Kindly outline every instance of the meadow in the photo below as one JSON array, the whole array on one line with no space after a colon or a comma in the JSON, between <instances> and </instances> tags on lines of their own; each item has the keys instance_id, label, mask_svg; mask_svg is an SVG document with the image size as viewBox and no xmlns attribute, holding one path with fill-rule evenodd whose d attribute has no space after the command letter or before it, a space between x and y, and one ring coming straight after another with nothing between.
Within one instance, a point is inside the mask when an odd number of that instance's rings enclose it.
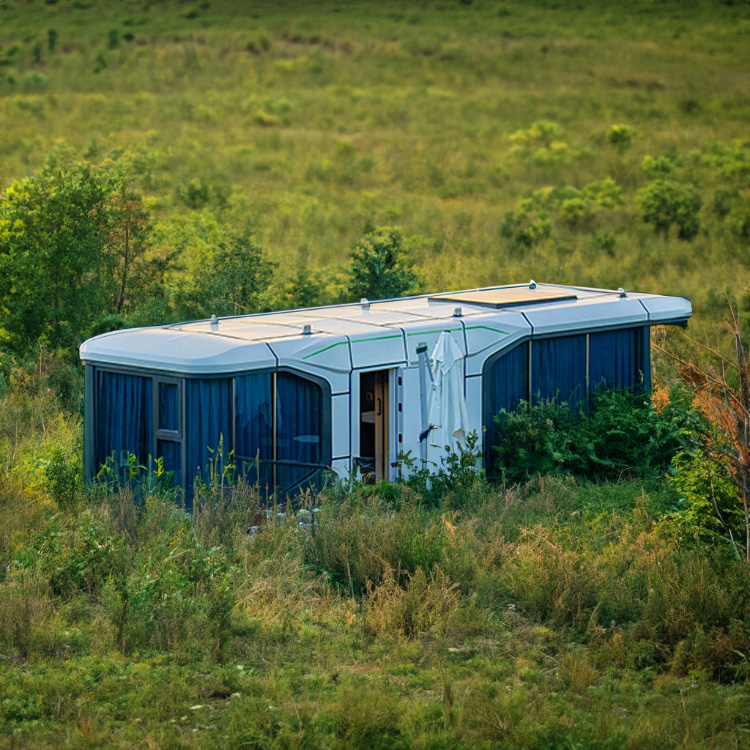
<instances>
[{"instance_id":1,"label":"meadow","mask_svg":"<svg viewBox=\"0 0 750 750\"><path fill-rule=\"evenodd\" d=\"M685 295L694 303L693 337L721 332L729 296L743 315L750 312L750 5L740 2L634 0L626 5L589 0L384 2L3 0L0 4L0 748L188 747L657 748L749 748L750 577L743 558L741 501L709 451L721 442L685 392L673 363L656 350L654 399L633 412L614 402L611 421L628 424L626 435L606 430L607 411L589 430L553 425L554 410L516 418L510 439L539 440L536 464L524 465L506 445L507 481L493 484L456 463L441 478L377 485L336 482L248 534L260 511L254 487L204 487L190 519L173 492L148 485L82 485L82 381L75 343L100 330L209 310L229 292L217 282L244 253L252 310L352 297L353 249L374 228L397 227L410 265L403 274L422 291L538 280ZM123 225L125 215L144 256L121 309L112 302ZM39 270L33 253L55 234L84 238L104 268L75 266L79 246L61 241L63 263ZM47 323L31 326L49 285L73 279ZM99 225L68 211L82 184L106 219Z\"/></svg>"},{"instance_id":2,"label":"meadow","mask_svg":"<svg viewBox=\"0 0 750 750\"><path fill-rule=\"evenodd\" d=\"M723 313L724 287L740 295L747 285L748 195L750 164L747 37L750 21L744 2L634 2L625 7L599 2L274 3L182 2L104 3L7 1L0 8L0 103L3 125L0 186L40 168L53 145L62 140L90 161L129 153L137 182L156 221L152 254L180 249L188 273L217 222L249 230L270 257L280 260L280 286L302 265L320 273L322 283L332 285L355 240L372 226L398 225L408 239L426 290L538 280L681 294L692 298L700 323ZM694 186L699 201L689 209L700 223L692 241L679 238L676 228L643 221L638 191L658 179ZM596 186L614 180L604 192Z\"/></svg>"}]
</instances>

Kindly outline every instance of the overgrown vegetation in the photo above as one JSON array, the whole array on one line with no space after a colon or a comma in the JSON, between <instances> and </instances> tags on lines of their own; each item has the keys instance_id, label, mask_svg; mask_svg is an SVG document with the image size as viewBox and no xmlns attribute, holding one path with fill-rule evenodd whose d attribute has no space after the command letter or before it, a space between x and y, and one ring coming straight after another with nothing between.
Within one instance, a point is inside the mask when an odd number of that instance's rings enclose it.
<instances>
[{"instance_id":1,"label":"overgrown vegetation","mask_svg":"<svg viewBox=\"0 0 750 750\"><path fill-rule=\"evenodd\" d=\"M502 742L509 747L659 743L666 747L741 743L745 719L750 585L745 565L723 546L695 544L670 519L679 501L670 485L652 480L594 484L568 477L539 477L521 485L493 486L476 477L470 486L457 465L443 477L443 502L426 501L410 484L333 488L310 500L321 508L311 525L306 511L247 533L258 517L259 499L251 487L210 487L195 501L192 522L169 494L134 493L129 487L81 488L79 470L72 489L65 478L78 461L77 420L59 419L42 435L32 428L38 413L60 407L41 375L15 379L2 411L3 452L14 451L16 468L2 478L0 554L0 650L5 664L0 674L0 737L18 747L76 743L119 745L144 742L201 747L243 743L446 745ZM8 418L22 437L10 437Z\"/></svg>"},{"instance_id":2,"label":"overgrown vegetation","mask_svg":"<svg viewBox=\"0 0 750 750\"><path fill-rule=\"evenodd\" d=\"M692 444L686 433L696 427L697 421L687 393L675 389L660 410L654 408L650 393L604 391L592 397L585 409L581 405L577 410L564 403L549 401L534 405L522 402L515 413L503 412L495 417L495 427L498 438L490 458L491 474L507 481L518 482L537 474L568 474L593 480L617 480L624 476L653 477L664 472L678 452Z\"/></svg>"}]
</instances>

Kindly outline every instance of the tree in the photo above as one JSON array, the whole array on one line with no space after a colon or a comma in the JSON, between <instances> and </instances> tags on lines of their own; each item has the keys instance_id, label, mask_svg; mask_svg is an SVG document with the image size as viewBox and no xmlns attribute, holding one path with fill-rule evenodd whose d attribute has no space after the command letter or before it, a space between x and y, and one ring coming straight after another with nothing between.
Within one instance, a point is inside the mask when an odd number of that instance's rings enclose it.
<instances>
[{"instance_id":1,"label":"tree","mask_svg":"<svg viewBox=\"0 0 750 750\"><path fill-rule=\"evenodd\" d=\"M678 227L678 235L681 239L692 240L698 233L700 226L700 220L698 213L701 207L701 196L692 184L683 184L664 179L656 179L637 192L636 196L641 209L643 221L653 224L656 232L661 232L666 235L673 223Z\"/></svg>"},{"instance_id":2,"label":"tree","mask_svg":"<svg viewBox=\"0 0 750 750\"><path fill-rule=\"evenodd\" d=\"M309 308L325 304L327 295L325 287L320 278L320 273L316 273L311 270L307 253L305 249L301 249L298 253L294 275L286 285L281 296L281 303L285 309Z\"/></svg>"},{"instance_id":3,"label":"tree","mask_svg":"<svg viewBox=\"0 0 750 750\"><path fill-rule=\"evenodd\" d=\"M0 200L0 341L11 349L21 351L42 336L53 346L69 345L76 342L92 320L107 307L106 290L102 282L103 258L108 241L109 223L108 203L112 190L111 175L87 163L72 163L53 154L40 173L10 185Z\"/></svg>"},{"instance_id":4,"label":"tree","mask_svg":"<svg viewBox=\"0 0 750 750\"><path fill-rule=\"evenodd\" d=\"M347 290L350 299L357 300L364 298L376 300L403 296L414 290L421 280L411 266L401 233L397 228L382 227L369 232L358 241L353 253Z\"/></svg>"},{"instance_id":5,"label":"tree","mask_svg":"<svg viewBox=\"0 0 750 750\"><path fill-rule=\"evenodd\" d=\"M150 218L143 205L141 196L130 183L124 162L107 161L100 165L76 161L69 150L58 148L51 153L44 168L37 174L10 185L0 197L0 344L19 352L41 337L54 347L75 345L102 324L107 328L123 313L134 306L136 289L149 289L153 284L151 270L144 260Z\"/></svg>"},{"instance_id":6,"label":"tree","mask_svg":"<svg viewBox=\"0 0 750 750\"><path fill-rule=\"evenodd\" d=\"M135 278L143 284L148 282L145 278L144 252L149 230L149 216L143 205L142 197L128 181L124 173L120 171L115 178L108 204L108 239L105 251L110 267L110 274L113 288L111 294L111 311L118 314L122 312L128 299L128 291Z\"/></svg>"},{"instance_id":7,"label":"tree","mask_svg":"<svg viewBox=\"0 0 750 750\"><path fill-rule=\"evenodd\" d=\"M181 315L190 318L206 318L214 314L218 316L237 315L259 311L267 305L270 286L273 280L275 264L265 259L262 248L252 242L245 234L230 236L215 249L208 263L197 271L190 287L179 288L175 296L178 310Z\"/></svg>"}]
</instances>

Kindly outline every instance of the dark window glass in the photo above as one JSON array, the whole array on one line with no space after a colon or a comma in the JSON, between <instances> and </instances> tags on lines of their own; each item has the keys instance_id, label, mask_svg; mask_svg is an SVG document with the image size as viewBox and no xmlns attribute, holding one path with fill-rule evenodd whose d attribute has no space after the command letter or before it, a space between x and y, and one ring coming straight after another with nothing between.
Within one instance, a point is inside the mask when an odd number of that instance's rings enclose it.
<instances>
[{"instance_id":1,"label":"dark window glass","mask_svg":"<svg viewBox=\"0 0 750 750\"><path fill-rule=\"evenodd\" d=\"M179 392L178 385L173 383L158 382L158 429L178 432L180 428L179 421Z\"/></svg>"},{"instance_id":2,"label":"dark window glass","mask_svg":"<svg viewBox=\"0 0 750 750\"><path fill-rule=\"evenodd\" d=\"M496 414L502 410L511 411L516 409L521 400L529 401L528 354L529 343L524 343L512 349L498 358L492 365L489 385L492 404L491 410Z\"/></svg>"},{"instance_id":3,"label":"dark window glass","mask_svg":"<svg viewBox=\"0 0 750 750\"><path fill-rule=\"evenodd\" d=\"M496 443L496 427L493 418L501 411L514 411L518 406L520 402L529 400L529 379L528 375L529 353L529 343L523 343L502 354L490 365L490 369L484 380L487 438L486 442L485 453L489 455L488 447Z\"/></svg>"},{"instance_id":4,"label":"dark window glass","mask_svg":"<svg viewBox=\"0 0 750 750\"><path fill-rule=\"evenodd\" d=\"M273 457L273 420L272 377L271 373L258 373L236 377L235 382L236 413L235 426L235 457L240 472L251 485L258 484L264 494L273 490L273 477L272 464L268 463Z\"/></svg>"},{"instance_id":5,"label":"dark window glass","mask_svg":"<svg viewBox=\"0 0 750 750\"><path fill-rule=\"evenodd\" d=\"M613 389L650 387L650 358L648 334L648 328L638 328L593 333L590 336L589 352L590 362L590 388L592 392L605 387Z\"/></svg>"},{"instance_id":6,"label":"dark window glass","mask_svg":"<svg viewBox=\"0 0 750 750\"><path fill-rule=\"evenodd\" d=\"M277 482L280 493L290 492L314 478L319 472L318 466L322 463L322 442L323 438L321 401L322 397L321 388L315 383L288 373L280 372L277 377Z\"/></svg>"},{"instance_id":7,"label":"dark window glass","mask_svg":"<svg viewBox=\"0 0 750 750\"><path fill-rule=\"evenodd\" d=\"M119 373L113 373L97 370L95 377L96 398L95 431L96 436L95 455L97 471L112 455L118 464L125 465L130 454L135 455L140 465L147 465L152 443L153 427L152 415L153 405L152 379Z\"/></svg>"}]
</instances>

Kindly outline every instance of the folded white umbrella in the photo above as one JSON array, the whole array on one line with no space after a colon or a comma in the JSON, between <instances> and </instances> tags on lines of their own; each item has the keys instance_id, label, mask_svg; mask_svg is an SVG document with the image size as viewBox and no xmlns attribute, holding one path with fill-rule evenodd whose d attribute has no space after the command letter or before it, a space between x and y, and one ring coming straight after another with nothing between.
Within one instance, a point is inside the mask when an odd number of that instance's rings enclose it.
<instances>
[{"instance_id":1,"label":"folded white umbrella","mask_svg":"<svg viewBox=\"0 0 750 750\"><path fill-rule=\"evenodd\" d=\"M429 423L434 429L438 428L440 432L430 436L430 442L442 446L448 444L455 449L457 444L465 447L466 433L469 427L466 402L464 395L463 355L449 332L444 330L436 343L430 359L432 374L432 386L429 413Z\"/></svg>"}]
</instances>

